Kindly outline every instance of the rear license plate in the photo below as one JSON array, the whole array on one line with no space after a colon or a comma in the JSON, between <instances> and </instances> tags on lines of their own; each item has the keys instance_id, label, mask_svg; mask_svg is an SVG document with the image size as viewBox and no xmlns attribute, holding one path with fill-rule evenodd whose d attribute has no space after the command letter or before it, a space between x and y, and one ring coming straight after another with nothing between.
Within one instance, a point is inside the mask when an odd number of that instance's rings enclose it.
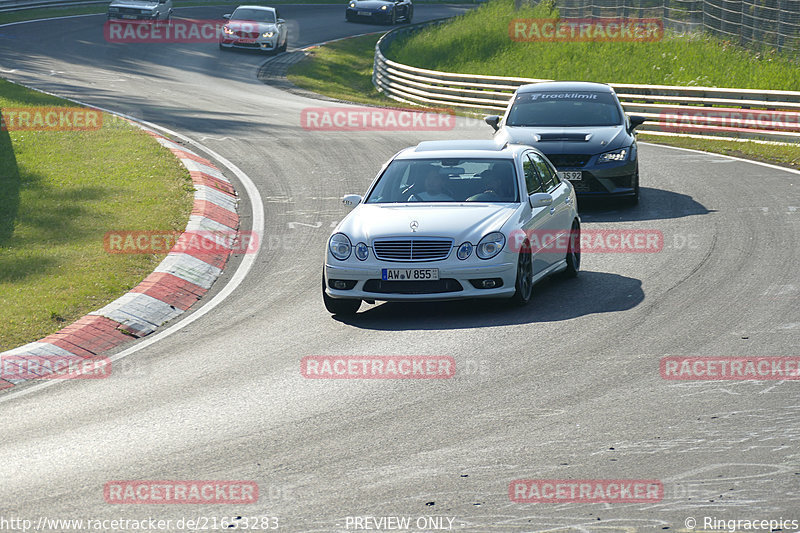
<instances>
[{"instance_id":1,"label":"rear license plate","mask_svg":"<svg viewBox=\"0 0 800 533\"><path fill-rule=\"evenodd\" d=\"M370 12L363 11L359 11L357 12L358 16L370 16L373 14Z\"/></svg>"},{"instance_id":2,"label":"rear license plate","mask_svg":"<svg viewBox=\"0 0 800 533\"><path fill-rule=\"evenodd\" d=\"M563 180L574 181L578 181L582 180L582 171L559 171L558 174L559 178Z\"/></svg>"},{"instance_id":3,"label":"rear license plate","mask_svg":"<svg viewBox=\"0 0 800 533\"><path fill-rule=\"evenodd\" d=\"M121 18L126 19L135 19L138 17L135 15L122 15Z\"/></svg>"},{"instance_id":4,"label":"rear license plate","mask_svg":"<svg viewBox=\"0 0 800 533\"><path fill-rule=\"evenodd\" d=\"M439 270L436 268L427 268L425 269L382 269L382 280L387 281L414 281L439 280Z\"/></svg>"}]
</instances>

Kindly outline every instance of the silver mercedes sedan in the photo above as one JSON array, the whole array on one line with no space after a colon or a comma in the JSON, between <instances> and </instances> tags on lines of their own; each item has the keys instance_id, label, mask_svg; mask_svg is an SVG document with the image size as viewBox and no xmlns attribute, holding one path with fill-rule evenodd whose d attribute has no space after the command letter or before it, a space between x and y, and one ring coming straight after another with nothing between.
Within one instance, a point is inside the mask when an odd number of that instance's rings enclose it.
<instances>
[{"instance_id":1,"label":"silver mercedes sedan","mask_svg":"<svg viewBox=\"0 0 800 533\"><path fill-rule=\"evenodd\" d=\"M580 223L574 189L568 181L560 180L554 167L541 152L527 145L462 140L425 142L397 153L383 168L364 195L347 195L341 201L354 209L338 224L328 241L323 277L323 299L328 312L341 315L355 314L363 301L415 301L472 298L508 298L518 305L529 302L535 282L555 273L576 276L580 266Z\"/></svg>"}]
</instances>

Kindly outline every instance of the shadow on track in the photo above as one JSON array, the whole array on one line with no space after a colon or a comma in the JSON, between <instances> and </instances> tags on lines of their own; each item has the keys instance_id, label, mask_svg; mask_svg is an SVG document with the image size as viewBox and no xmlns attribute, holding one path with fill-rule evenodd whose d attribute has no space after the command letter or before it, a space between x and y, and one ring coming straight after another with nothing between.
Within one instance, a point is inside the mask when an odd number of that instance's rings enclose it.
<instances>
[{"instance_id":1,"label":"shadow on track","mask_svg":"<svg viewBox=\"0 0 800 533\"><path fill-rule=\"evenodd\" d=\"M611 222L656 220L686 217L696 215L705 215L715 211L706 208L690 196L660 189L642 187L639 204L632 206L628 205L625 200L606 200L586 198L579 198L578 203L580 215L583 222Z\"/></svg>"},{"instance_id":2,"label":"shadow on track","mask_svg":"<svg viewBox=\"0 0 800 533\"><path fill-rule=\"evenodd\" d=\"M568 320L585 315L629 310L635 307L645 299L640 280L615 274L600 272L583 271L575 280L565 280L555 277L535 285L533 299L526 307L516 307L507 300L496 299L409 303L402 302L384 303L361 312L352 317L332 317L340 322L364 329L393 331L402 330L438 330L474 328Z\"/></svg>"}]
</instances>

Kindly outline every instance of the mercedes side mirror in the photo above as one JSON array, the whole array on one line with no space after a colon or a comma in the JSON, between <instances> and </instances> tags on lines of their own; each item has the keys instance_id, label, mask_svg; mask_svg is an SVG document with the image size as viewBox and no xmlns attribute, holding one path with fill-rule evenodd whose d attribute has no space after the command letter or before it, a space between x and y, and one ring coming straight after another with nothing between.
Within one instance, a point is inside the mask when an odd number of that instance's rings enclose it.
<instances>
[{"instance_id":1,"label":"mercedes side mirror","mask_svg":"<svg viewBox=\"0 0 800 533\"><path fill-rule=\"evenodd\" d=\"M489 125L496 131L500 130L499 129L499 125L500 117L499 115L489 115L484 118L484 121Z\"/></svg>"},{"instance_id":2,"label":"mercedes side mirror","mask_svg":"<svg viewBox=\"0 0 800 533\"><path fill-rule=\"evenodd\" d=\"M551 206L554 200L552 195L548 193L536 193L529 195L529 202L532 208L536 208L545 207Z\"/></svg>"},{"instance_id":3,"label":"mercedes side mirror","mask_svg":"<svg viewBox=\"0 0 800 533\"><path fill-rule=\"evenodd\" d=\"M223 17L224 19L229 20L230 20L230 19L232 15L233 14L224 14Z\"/></svg>"},{"instance_id":4,"label":"mercedes side mirror","mask_svg":"<svg viewBox=\"0 0 800 533\"><path fill-rule=\"evenodd\" d=\"M342 199L342 204L352 208L359 204L363 200L362 196L354 194L345 195Z\"/></svg>"}]
</instances>

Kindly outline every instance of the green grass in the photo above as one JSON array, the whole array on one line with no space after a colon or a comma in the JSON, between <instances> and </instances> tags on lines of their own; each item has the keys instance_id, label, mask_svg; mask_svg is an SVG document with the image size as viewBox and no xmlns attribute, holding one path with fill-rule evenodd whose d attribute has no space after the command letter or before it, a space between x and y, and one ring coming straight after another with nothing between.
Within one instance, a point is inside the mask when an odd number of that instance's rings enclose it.
<instances>
[{"instance_id":1,"label":"green grass","mask_svg":"<svg viewBox=\"0 0 800 533\"><path fill-rule=\"evenodd\" d=\"M316 49L311 57L307 58L289 69L289 80L301 87L324 95L351 102L397 107L411 107L389 99L375 90L371 82L373 51L379 35L370 35L339 41ZM800 145L771 145L761 143L659 136L642 133L639 138L644 141L683 147L763 161L782 166L800 169Z\"/></svg>"},{"instance_id":2,"label":"green grass","mask_svg":"<svg viewBox=\"0 0 800 533\"><path fill-rule=\"evenodd\" d=\"M639 141L674 146L750 159L787 167L800 170L800 146L793 144L782 145L766 144L747 141L742 142L695 138L651 135L642 132L639 136Z\"/></svg>"},{"instance_id":3,"label":"green grass","mask_svg":"<svg viewBox=\"0 0 800 533\"><path fill-rule=\"evenodd\" d=\"M140 282L161 260L155 255L112 255L104 252L103 235L110 230L183 230L192 206L191 181L187 171L172 154L139 129L109 115L104 115L103 128L95 131L0 131L0 325L0 351L39 339L65 326L86 313L95 310L118 297ZM77 107L71 103L0 80L0 110L31 106L54 106Z\"/></svg>"},{"instance_id":4,"label":"green grass","mask_svg":"<svg viewBox=\"0 0 800 533\"><path fill-rule=\"evenodd\" d=\"M555 15L544 4L514 12L512 0L493 0L441 26L426 28L405 39L399 39L393 43L388 54L393 60L418 67L451 72L546 79L590 81L610 83L623 83L729 87L760 89L800 90L800 64L796 56L766 50L758 52L742 48L709 36L681 36L668 32L663 41L650 43L612 42L514 42L509 36L509 23L515 18L541 18Z\"/></svg>"},{"instance_id":5,"label":"green grass","mask_svg":"<svg viewBox=\"0 0 800 533\"><path fill-rule=\"evenodd\" d=\"M341 40L312 50L310 57L290 67L288 73L288 79L299 87L345 101L375 105L396 106L397 102L382 95L375 90L371 80L373 63L373 54L368 51L374 50L376 42L382 36L377 34Z\"/></svg>"}]
</instances>

